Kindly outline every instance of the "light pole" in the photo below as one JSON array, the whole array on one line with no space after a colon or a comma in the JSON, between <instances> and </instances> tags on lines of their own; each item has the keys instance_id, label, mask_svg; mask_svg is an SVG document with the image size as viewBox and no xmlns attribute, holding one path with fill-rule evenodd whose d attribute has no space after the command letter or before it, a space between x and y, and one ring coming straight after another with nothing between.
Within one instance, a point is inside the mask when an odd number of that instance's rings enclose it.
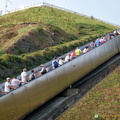
<instances>
[{"instance_id":1,"label":"light pole","mask_svg":"<svg viewBox=\"0 0 120 120\"><path fill-rule=\"evenodd\" d=\"M6 0L5 9L5 15L7 11L7 2L9 2L12 6L12 2L8 0Z\"/></svg>"}]
</instances>

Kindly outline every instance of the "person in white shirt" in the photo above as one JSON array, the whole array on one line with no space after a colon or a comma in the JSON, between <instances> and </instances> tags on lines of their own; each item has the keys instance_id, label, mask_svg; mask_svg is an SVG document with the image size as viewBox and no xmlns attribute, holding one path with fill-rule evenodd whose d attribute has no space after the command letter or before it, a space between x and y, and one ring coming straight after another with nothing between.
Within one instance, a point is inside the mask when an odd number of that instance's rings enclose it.
<instances>
[{"instance_id":1,"label":"person in white shirt","mask_svg":"<svg viewBox=\"0 0 120 120\"><path fill-rule=\"evenodd\" d=\"M21 81L23 82L27 82L27 75L28 77L27 73L27 69L25 68L24 68L22 73L21 74ZM22 85L24 84L26 83L22 83Z\"/></svg>"},{"instance_id":2,"label":"person in white shirt","mask_svg":"<svg viewBox=\"0 0 120 120\"><path fill-rule=\"evenodd\" d=\"M41 64L40 66L41 68L40 72L41 74L42 75L46 73L47 73L47 71L45 67Z\"/></svg>"},{"instance_id":3,"label":"person in white shirt","mask_svg":"<svg viewBox=\"0 0 120 120\"><path fill-rule=\"evenodd\" d=\"M65 62L65 60L64 62L62 57L60 57L59 60L59 66L63 65Z\"/></svg>"},{"instance_id":4,"label":"person in white shirt","mask_svg":"<svg viewBox=\"0 0 120 120\"><path fill-rule=\"evenodd\" d=\"M89 47L88 46L84 48L83 53L85 53L89 51Z\"/></svg>"},{"instance_id":5,"label":"person in white shirt","mask_svg":"<svg viewBox=\"0 0 120 120\"><path fill-rule=\"evenodd\" d=\"M16 89L17 87L10 84L10 78L7 78L5 84L4 90L4 94L7 93L11 92L10 91L10 89Z\"/></svg>"},{"instance_id":6,"label":"person in white shirt","mask_svg":"<svg viewBox=\"0 0 120 120\"><path fill-rule=\"evenodd\" d=\"M67 62L71 60L71 54L69 52L65 58L65 62Z\"/></svg>"}]
</instances>

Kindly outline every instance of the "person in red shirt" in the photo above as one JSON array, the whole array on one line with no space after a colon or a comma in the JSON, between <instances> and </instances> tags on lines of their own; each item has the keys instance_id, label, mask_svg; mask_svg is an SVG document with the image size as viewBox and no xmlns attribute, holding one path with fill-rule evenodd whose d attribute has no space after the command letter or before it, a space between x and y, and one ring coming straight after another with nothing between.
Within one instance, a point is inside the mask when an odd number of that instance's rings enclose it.
<instances>
[{"instance_id":1,"label":"person in red shirt","mask_svg":"<svg viewBox=\"0 0 120 120\"><path fill-rule=\"evenodd\" d=\"M72 50L71 56L72 58L73 59L77 57L75 51L76 50Z\"/></svg>"}]
</instances>

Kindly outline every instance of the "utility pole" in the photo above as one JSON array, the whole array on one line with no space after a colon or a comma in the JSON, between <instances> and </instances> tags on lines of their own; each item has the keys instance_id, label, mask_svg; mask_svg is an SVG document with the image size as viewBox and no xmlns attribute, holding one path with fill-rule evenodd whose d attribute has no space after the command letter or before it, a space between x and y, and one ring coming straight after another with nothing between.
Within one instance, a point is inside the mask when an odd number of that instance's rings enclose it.
<instances>
[{"instance_id":1,"label":"utility pole","mask_svg":"<svg viewBox=\"0 0 120 120\"><path fill-rule=\"evenodd\" d=\"M0 12L0 16L2 16L2 9Z\"/></svg>"},{"instance_id":2,"label":"utility pole","mask_svg":"<svg viewBox=\"0 0 120 120\"><path fill-rule=\"evenodd\" d=\"M5 9L5 15L7 12L7 2L9 2L12 6L12 2L8 0L6 0Z\"/></svg>"}]
</instances>

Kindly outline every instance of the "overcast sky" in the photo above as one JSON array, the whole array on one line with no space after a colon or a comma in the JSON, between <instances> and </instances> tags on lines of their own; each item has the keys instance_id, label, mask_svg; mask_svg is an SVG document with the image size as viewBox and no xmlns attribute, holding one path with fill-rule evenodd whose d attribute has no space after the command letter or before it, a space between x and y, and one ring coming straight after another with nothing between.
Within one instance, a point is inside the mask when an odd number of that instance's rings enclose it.
<instances>
[{"instance_id":1,"label":"overcast sky","mask_svg":"<svg viewBox=\"0 0 120 120\"><path fill-rule=\"evenodd\" d=\"M119 8L120 4L120 0L4 0L0 0L0 12L1 10L3 15L5 12L6 1L7 1L7 11L14 10L14 9L23 8L25 6L29 6L35 4L42 3L40 2L45 2L61 7L77 12L90 16L92 16L101 20L112 23L113 24L119 25L120 27L120 15L119 11L120 7Z\"/></svg>"}]
</instances>

